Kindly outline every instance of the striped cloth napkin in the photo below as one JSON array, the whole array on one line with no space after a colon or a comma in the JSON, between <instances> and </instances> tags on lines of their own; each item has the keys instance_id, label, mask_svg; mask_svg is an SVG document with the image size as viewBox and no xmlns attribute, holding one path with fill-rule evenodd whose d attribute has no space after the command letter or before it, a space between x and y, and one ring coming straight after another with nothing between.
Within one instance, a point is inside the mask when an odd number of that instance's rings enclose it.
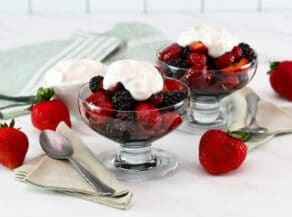
<instances>
[{"instance_id":1,"label":"striped cloth napkin","mask_svg":"<svg viewBox=\"0 0 292 217\"><path fill-rule=\"evenodd\" d=\"M41 85L45 72L61 60L70 59L92 59L103 62L107 64L119 59L128 58L147 61L154 63L157 50L168 42L160 32L151 26L139 23L117 23L110 31L102 33L86 32L76 32L69 40L61 40L51 41L43 43L25 46L4 51L0 51L0 76L5 79L0 79L0 94L15 96L21 96L32 95ZM29 113L27 109L30 103L24 102L13 102L5 100L0 100L0 119L6 119Z\"/></svg>"}]
</instances>

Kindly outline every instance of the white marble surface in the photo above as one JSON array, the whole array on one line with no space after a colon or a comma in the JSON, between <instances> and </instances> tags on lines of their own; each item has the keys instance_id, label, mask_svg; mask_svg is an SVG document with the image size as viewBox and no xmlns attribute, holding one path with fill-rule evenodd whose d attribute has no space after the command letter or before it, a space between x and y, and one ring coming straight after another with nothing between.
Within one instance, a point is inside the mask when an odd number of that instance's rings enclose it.
<instances>
[{"instance_id":1,"label":"white marble surface","mask_svg":"<svg viewBox=\"0 0 292 217\"><path fill-rule=\"evenodd\" d=\"M199 165L197 149L199 137L176 132L155 143L154 145L175 153L181 161L180 168L173 174L162 179L139 183L125 183L135 194L129 211L122 211L63 195L37 189L14 181L13 173L0 166L0 217L69 216L125 216L130 217L145 216L174 217L178 216L215 217L250 217L259 216L272 217L276 216L291 217L292 184L292 135L282 136L274 139L261 148L249 154L244 164L239 170L224 176L211 176L205 173ZM120 21L135 21L144 22L155 25L170 38L175 39L179 31L184 30L195 22L216 22L224 25L251 45L259 52L260 60L260 66L256 75L250 86L254 88L260 96L279 105L292 107L292 103L279 98L270 87L266 73L268 66L268 61L273 60L292 59L292 26L291 21L292 13L233 13L225 14L216 13L207 15L175 14L130 15L124 14L76 15L36 15L32 16L20 15L0 15L0 48L3 49L53 39L67 38L76 29L96 31L103 31L110 28L113 23ZM87 130L83 123L74 123L74 127L86 141L91 149L96 153L118 147L117 145ZM32 128L29 117L17 118L17 124L29 135L30 147L27 160L42 152L38 143L38 132Z\"/></svg>"}]
</instances>

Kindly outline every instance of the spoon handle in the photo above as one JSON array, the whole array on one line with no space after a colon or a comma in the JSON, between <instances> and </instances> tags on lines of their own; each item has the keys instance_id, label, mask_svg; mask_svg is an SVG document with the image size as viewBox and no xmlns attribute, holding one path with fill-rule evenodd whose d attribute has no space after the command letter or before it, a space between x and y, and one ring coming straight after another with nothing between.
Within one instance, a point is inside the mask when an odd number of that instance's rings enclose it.
<instances>
[{"instance_id":1,"label":"spoon handle","mask_svg":"<svg viewBox=\"0 0 292 217\"><path fill-rule=\"evenodd\" d=\"M249 94L246 98L246 99L248 106L249 112L250 110L251 118L252 120L256 119L257 108L257 104L259 100L259 97L257 95L253 94Z\"/></svg>"},{"instance_id":2,"label":"spoon handle","mask_svg":"<svg viewBox=\"0 0 292 217\"><path fill-rule=\"evenodd\" d=\"M114 192L115 194L115 190L105 184L99 179L86 169L77 161L74 159L70 157L67 159L76 167L79 172L89 184L91 184L97 191L99 195L104 196L109 196L113 195Z\"/></svg>"}]
</instances>

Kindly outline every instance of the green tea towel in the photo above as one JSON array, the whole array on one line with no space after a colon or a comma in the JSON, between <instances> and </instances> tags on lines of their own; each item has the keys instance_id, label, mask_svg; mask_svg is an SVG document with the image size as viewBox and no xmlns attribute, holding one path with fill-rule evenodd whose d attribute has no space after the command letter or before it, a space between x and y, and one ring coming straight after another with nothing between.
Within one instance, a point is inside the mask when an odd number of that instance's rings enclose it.
<instances>
[{"instance_id":1,"label":"green tea towel","mask_svg":"<svg viewBox=\"0 0 292 217\"><path fill-rule=\"evenodd\" d=\"M63 121L57 128L57 132L66 138L72 145L74 149L73 157L94 175L100 179L106 184L115 190L114 195L109 197L101 197L95 190L78 172L69 162L65 161L52 159L45 155L40 156L33 159L29 162L14 170L15 174L16 180L24 182L45 189L61 192L83 199L121 209L127 209L132 197L132 193L117 181L114 174L110 173L96 157L86 146L75 133L74 131L69 128Z\"/></svg>"},{"instance_id":2,"label":"green tea towel","mask_svg":"<svg viewBox=\"0 0 292 217\"><path fill-rule=\"evenodd\" d=\"M128 58L147 61L154 63L157 50L168 42L161 33L150 25L138 23L118 23L109 31L104 33L82 32L78 32L74 34L71 39L55 41L25 46L0 52L0 74L4 79L0 79L0 93L3 94L16 96L19 95L32 95L41 84L45 72L57 62L64 59L80 58L88 58L103 62L108 64L115 60L119 59ZM3 108L13 103L5 101L0 101L0 118L7 119L19 115L28 113L28 111L23 112L24 107L20 106L19 108L14 106L3 109Z\"/></svg>"}]
</instances>

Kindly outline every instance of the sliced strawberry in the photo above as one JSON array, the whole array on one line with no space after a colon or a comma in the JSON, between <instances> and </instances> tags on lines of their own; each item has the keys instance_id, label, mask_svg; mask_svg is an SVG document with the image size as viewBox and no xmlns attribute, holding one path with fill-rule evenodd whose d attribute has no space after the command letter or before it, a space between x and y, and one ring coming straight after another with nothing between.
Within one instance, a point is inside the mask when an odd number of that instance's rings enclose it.
<instances>
[{"instance_id":1,"label":"sliced strawberry","mask_svg":"<svg viewBox=\"0 0 292 217\"><path fill-rule=\"evenodd\" d=\"M231 73L240 72L244 69L242 67L248 64L249 62L247 58L243 57L244 58L241 58L238 62L231 65L223 69L222 68L222 73L228 74Z\"/></svg>"},{"instance_id":2,"label":"sliced strawberry","mask_svg":"<svg viewBox=\"0 0 292 217\"><path fill-rule=\"evenodd\" d=\"M156 130L160 129L160 128L162 124L162 118L160 113L155 106L152 105L147 103L139 103L136 107L136 114L137 120L140 126L145 129L149 129Z\"/></svg>"},{"instance_id":3,"label":"sliced strawberry","mask_svg":"<svg viewBox=\"0 0 292 217\"><path fill-rule=\"evenodd\" d=\"M214 59L214 65L218 68L220 69L225 68L233 64L235 60L235 56L230 52L228 52L219 57Z\"/></svg>"},{"instance_id":4,"label":"sliced strawberry","mask_svg":"<svg viewBox=\"0 0 292 217\"><path fill-rule=\"evenodd\" d=\"M242 56L243 53L241 47L237 46L235 46L232 50L231 52L233 55L235 59L235 60L239 60Z\"/></svg>"},{"instance_id":5,"label":"sliced strawberry","mask_svg":"<svg viewBox=\"0 0 292 217\"><path fill-rule=\"evenodd\" d=\"M232 90L234 90L238 88L240 84L240 80L237 75L229 75L231 76L226 76L221 78L220 82L223 89L231 91Z\"/></svg>"},{"instance_id":6,"label":"sliced strawberry","mask_svg":"<svg viewBox=\"0 0 292 217\"><path fill-rule=\"evenodd\" d=\"M96 106L102 107L103 102L105 102L109 101L109 98L105 91L101 91L99 92L91 94L89 97L87 97L85 101Z\"/></svg>"},{"instance_id":7,"label":"sliced strawberry","mask_svg":"<svg viewBox=\"0 0 292 217\"><path fill-rule=\"evenodd\" d=\"M85 101L88 103L84 103L85 112L85 116L88 118L90 123L92 127L100 127L101 124L105 124L109 122L114 112L113 111L113 106L111 102L109 100L108 95L104 92L99 92L91 94Z\"/></svg>"},{"instance_id":8,"label":"sliced strawberry","mask_svg":"<svg viewBox=\"0 0 292 217\"><path fill-rule=\"evenodd\" d=\"M206 69L205 68L207 63L207 59L205 55L205 54L194 52L196 53L192 53L189 55L187 60L189 64L191 64L193 69L200 70Z\"/></svg>"},{"instance_id":9,"label":"sliced strawberry","mask_svg":"<svg viewBox=\"0 0 292 217\"><path fill-rule=\"evenodd\" d=\"M208 87L212 81L213 75L212 73L208 73L208 71L206 70L198 70L191 68L183 75L181 81L185 83L189 86L191 90L196 90Z\"/></svg>"},{"instance_id":10,"label":"sliced strawberry","mask_svg":"<svg viewBox=\"0 0 292 217\"><path fill-rule=\"evenodd\" d=\"M189 50L192 52L206 53L208 49L202 42L194 42L196 43L191 43L193 44L189 45Z\"/></svg>"},{"instance_id":11,"label":"sliced strawberry","mask_svg":"<svg viewBox=\"0 0 292 217\"><path fill-rule=\"evenodd\" d=\"M166 91L172 91L183 90L185 89L183 85L178 81L173 79L164 79L164 87L163 91L165 92Z\"/></svg>"},{"instance_id":12,"label":"sliced strawberry","mask_svg":"<svg viewBox=\"0 0 292 217\"><path fill-rule=\"evenodd\" d=\"M175 112L167 112L162 114L163 118L163 126L167 131L168 132L172 131L173 130L179 126L182 122L182 120L180 116L180 115Z\"/></svg>"},{"instance_id":13,"label":"sliced strawberry","mask_svg":"<svg viewBox=\"0 0 292 217\"><path fill-rule=\"evenodd\" d=\"M160 51L159 58L160 60L165 61L177 58L181 56L182 54L183 48L179 45L176 43L174 43L172 44L166 48L161 52Z\"/></svg>"}]
</instances>

